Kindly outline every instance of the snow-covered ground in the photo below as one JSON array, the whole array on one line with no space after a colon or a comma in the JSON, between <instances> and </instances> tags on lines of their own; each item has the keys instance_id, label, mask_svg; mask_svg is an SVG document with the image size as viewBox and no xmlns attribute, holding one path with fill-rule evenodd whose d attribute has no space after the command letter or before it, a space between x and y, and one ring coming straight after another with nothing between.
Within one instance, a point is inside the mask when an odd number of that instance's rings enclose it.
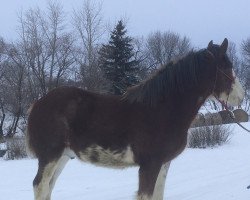
<instances>
[{"instance_id":1,"label":"snow-covered ground","mask_svg":"<svg viewBox=\"0 0 250 200\"><path fill-rule=\"evenodd\" d=\"M248 133L236 125L233 125L233 134L230 142L224 146L213 149L187 149L177 158L172 163L170 168L166 185L165 196L166 200L250 200L250 190L246 189L250 182L250 133ZM138 183L137 176L138 168L131 168L124 170L117 170L93 167L92 165L86 164L76 160L72 160L66 166L56 185L52 198L54 200L98 200L102 199L109 200L129 200L134 198ZM0 200L33 200L32 181L35 175L37 167L37 160L27 160L9 161L0 160ZM250 129L250 122L242 124Z\"/></svg>"}]
</instances>

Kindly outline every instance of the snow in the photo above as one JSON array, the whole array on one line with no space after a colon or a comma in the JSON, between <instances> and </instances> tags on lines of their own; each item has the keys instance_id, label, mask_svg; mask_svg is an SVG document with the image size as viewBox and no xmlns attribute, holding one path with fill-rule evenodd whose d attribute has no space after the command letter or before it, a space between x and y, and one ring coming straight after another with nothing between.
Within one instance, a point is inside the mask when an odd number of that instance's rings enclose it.
<instances>
[{"instance_id":1,"label":"snow","mask_svg":"<svg viewBox=\"0 0 250 200\"><path fill-rule=\"evenodd\" d=\"M211 149L186 149L179 157L172 161L167 179L165 194L165 200L250 200L250 190L246 189L250 182L250 134L245 131L236 125L233 125L233 134L229 143L217 148ZM100 199L115 200L128 200L133 199L136 193L138 181L137 176L138 168L130 168L123 170L117 170L95 167L89 164L83 163L75 159L70 161L66 166L57 183L52 198L54 200L66 200L70 199L79 200L83 199L94 200ZM0 160L0 199L7 200L22 200L33 199L32 182L37 169L37 160L23 159L25 160L8 161ZM242 124L250 129L250 122Z\"/></svg>"},{"instance_id":2,"label":"snow","mask_svg":"<svg viewBox=\"0 0 250 200\"><path fill-rule=\"evenodd\" d=\"M6 150L7 148L5 143L0 143L0 150Z\"/></svg>"}]
</instances>

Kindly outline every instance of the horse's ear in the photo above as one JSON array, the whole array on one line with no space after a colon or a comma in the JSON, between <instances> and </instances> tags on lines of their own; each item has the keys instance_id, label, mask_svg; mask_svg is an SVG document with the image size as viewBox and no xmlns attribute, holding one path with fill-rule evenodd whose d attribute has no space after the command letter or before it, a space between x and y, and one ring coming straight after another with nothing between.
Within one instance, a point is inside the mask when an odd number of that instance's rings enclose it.
<instances>
[{"instance_id":1,"label":"horse's ear","mask_svg":"<svg viewBox=\"0 0 250 200\"><path fill-rule=\"evenodd\" d=\"M205 58L209 61L211 61L215 59L215 57L212 52L207 49L205 49Z\"/></svg>"},{"instance_id":2,"label":"horse's ear","mask_svg":"<svg viewBox=\"0 0 250 200\"><path fill-rule=\"evenodd\" d=\"M207 48L209 48L207 49L212 48L213 44L213 40L211 40L208 45Z\"/></svg>"},{"instance_id":3,"label":"horse's ear","mask_svg":"<svg viewBox=\"0 0 250 200\"><path fill-rule=\"evenodd\" d=\"M220 47L220 51L221 55L224 55L226 53L228 46L228 40L229 39L225 38Z\"/></svg>"}]
</instances>

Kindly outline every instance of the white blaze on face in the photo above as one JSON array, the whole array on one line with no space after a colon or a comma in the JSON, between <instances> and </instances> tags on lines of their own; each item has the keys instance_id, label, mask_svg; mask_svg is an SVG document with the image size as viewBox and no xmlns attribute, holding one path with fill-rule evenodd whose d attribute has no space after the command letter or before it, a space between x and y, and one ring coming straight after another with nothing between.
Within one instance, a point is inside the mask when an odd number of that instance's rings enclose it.
<instances>
[{"instance_id":1,"label":"white blaze on face","mask_svg":"<svg viewBox=\"0 0 250 200\"><path fill-rule=\"evenodd\" d=\"M229 94L228 94L225 92L221 93L219 97L220 100L228 103L229 105L234 106L239 106L242 101L244 97L244 91L242 86L238 79L235 75L234 71L233 70L233 75L235 78L235 80L233 84L232 83L232 88Z\"/></svg>"}]
</instances>

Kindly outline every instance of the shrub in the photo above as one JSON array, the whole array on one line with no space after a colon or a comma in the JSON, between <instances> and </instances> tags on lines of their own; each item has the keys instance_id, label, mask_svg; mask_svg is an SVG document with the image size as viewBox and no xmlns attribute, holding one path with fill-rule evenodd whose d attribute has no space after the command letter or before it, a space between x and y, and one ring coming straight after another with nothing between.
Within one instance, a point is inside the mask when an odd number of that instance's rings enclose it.
<instances>
[{"instance_id":1,"label":"shrub","mask_svg":"<svg viewBox=\"0 0 250 200\"><path fill-rule=\"evenodd\" d=\"M201 148L214 147L222 145L230 140L231 130L229 126L218 125L214 125L212 126L206 126L195 128L190 129L188 147L193 148Z\"/></svg>"},{"instance_id":2,"label":"shrub","mask_svg":"<svg viewBox=\"0 0 250 200\"><path fill-rule=\"evenodd\" d=\"M25 142L25 138L23 137L15 137L13 138L7 139L6 142L7 151L4 157L6 160L10 160L19 159L27 157L26 150Z\"/></svg>"},{"instance_id":3,"label":"shrub","mask_svg":"<svg viewBox=\"0 0 250 200\"><path fill-rule=\"evenodd\" d=\"M6 152L6 146L4 140L1 140L0 138L0 158L4 156Z\"/></svg>"}]
</instances>

